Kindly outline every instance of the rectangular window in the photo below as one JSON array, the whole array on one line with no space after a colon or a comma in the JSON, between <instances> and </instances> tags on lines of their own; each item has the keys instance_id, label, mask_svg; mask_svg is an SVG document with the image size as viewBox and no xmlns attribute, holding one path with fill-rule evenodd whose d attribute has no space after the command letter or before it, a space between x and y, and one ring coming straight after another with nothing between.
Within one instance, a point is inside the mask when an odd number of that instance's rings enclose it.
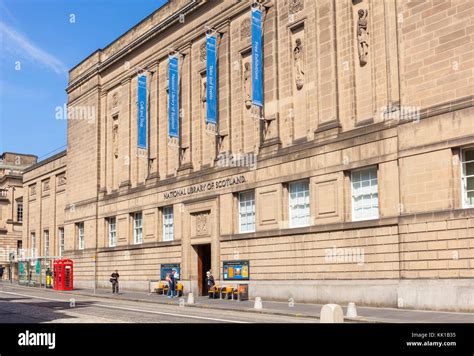
<instances>
[{"instance_id":1,"label":"rectangular window","mask_svg":"<svg viewBox=\"0 0 474 356\"><path fill-rule=\"evenodd\" d=\"M18 259L24 259L25 256L23 254L23 243L20 239L18 242L17 240L17 253Z\"/></svg>"},{"instance_id":2,"label":"rectangular window","mask_svg":"<svg viewBox=\"0 0 474 356\"><path fill-rule=\"evenodd\" d=\"M35 233L31 233L31 257L34 258L36 257L36 238Z\"/></svg>"},{"instance_id":3,"label":"rectangular window","mask_svg":"<svg viewBox=\"0 0 474 356\"><path fill-rule=\"evenodd\" d=\"M248 191L239 193L238 197L239 201L239 233L254 232L255 230L255 191Z\"/></svg>"},{"instance_id":4,"label":"rectangular window","mask_svg":"<svg viewBox=\"0 0 474 356\"><path fill-rule=\"evenodd\" d=\"M23 219L23 203L17 203L17 222L22 223Z\"/></svg>"},{"instance_id":5,"label":"rectangular window","mask_svg":"<svg viewBox=\"0 0 474 356\"><path fill-rule=\"evenodd\" d=\"M65 245L64 236L64 228L62 227L60 228L59 229L59 256L62 257L63 257L64 253L64 243Z\"/></svg>"},{"instance_id":6,"label":"rectangular window","mask_svg":"<svg viewBox=\"0 0 474 356\"><path fill-rule=\"evenodd\" d=\"M174 219L173 208L174 207L170 206L169 207L165 207L162 209L163 217L163 241L172 241L174 238Z\"/></svg>"},{"instance_id":7,"label":"rectangular window","mask_svg":"<svg viewBox=\"0 0 474 356\"><path fill-rule=\"evenodd\" d=\"M352 202L352 217L353 221L376 219L379 217L378 187L377 174L377 167L373 167L354 171L351 172Z\"/></svg>"},{"instance_id":8,"label":"rectangular window","mask_svg":"<svg viewBox=\"0 0 474 356\"><path fill-rule=\"evenodd\" d=\"M289 224L290 228L296 227L300 227L309 226L310 220L309 190L309 181L300 181L288 184L289 194Z\"/></svg>"},{"instance_id":9,"label":"rectangular window","mask_svg":"<svg viewBox=\"0 0 474 356\"><path fill-rule=\"evenodd\" d=\"M49 256L49 230L44 230L44 251L43 256L45 257Z\"/></svg>"},{"instance_id":10,"label":"rectangular window","mask_svg":"<svg viewBox=\"0 0 474 356\"><path fill-rule=\"evenodd\" d=\"M77 224L78 242L78 248L79 250L83 250L85 247L84 227L84 223L82 222Z\"/></svg>"},{"instance_id":11,"label":"rectangular window","mask_svg":"<svg viewBox=\"0 0 474 356\"><path fill-rule=\"evenodd\" d=\"M109 247L113 247L116 246L116 218L114 217L110 217L112 218L108 218L108 231Z\"/></svg>"},{"instance_id":12,"label":"rectangular window","mask_svg":"<svg viewBox=\"0 0 474 356\"><path fill-rule=\"evenodd\" d=\"M143 242L142 227L142 213L140 212L138 212L134 214L133 222L134 220L134 244L140 244Z\"/></svg>"},{"instance_id":13,"label":"rectangular window","mask_svg":"<svg viewBox=\"0 0 474 356\"><path fill-rule=\"evenodd\" d=\"M462 196L462 204L463 208L467 208L474 207L474 148L470 148L468 149L463 149L461 152L462 170L461 174Z\"/></svg>"}]
</instances>

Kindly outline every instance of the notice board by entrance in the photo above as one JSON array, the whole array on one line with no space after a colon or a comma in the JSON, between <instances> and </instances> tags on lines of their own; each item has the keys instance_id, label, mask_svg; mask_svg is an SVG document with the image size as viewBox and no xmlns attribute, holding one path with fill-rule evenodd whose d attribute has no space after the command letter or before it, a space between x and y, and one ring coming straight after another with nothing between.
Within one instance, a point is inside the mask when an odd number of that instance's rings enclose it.
<instances>
[{"instance_id":1,"label":"notice board by entrance","mask_svg":"<svg viewBox=\"0 0 474 356\"><path fill-rule=\"evenodd\" d=\"M223 280L249 280L250 273L249 262L248 260L238 260L234 261L223 261Z\"/></svg>"},{"instance_id":2,"label":"notice board by entrance","mask_svg":"<svg viewBox=\"0 0 474 356\"><path fill-rule=\"evenodd\" d=\"M175 275L175 279L178 280L180 279L180 264L163 264L161 265L160 276L161 280L165 280L166 278L166 274L168 273L172 274L171 273L173 269L176 271Z\"/></svg>"}]
</instances>

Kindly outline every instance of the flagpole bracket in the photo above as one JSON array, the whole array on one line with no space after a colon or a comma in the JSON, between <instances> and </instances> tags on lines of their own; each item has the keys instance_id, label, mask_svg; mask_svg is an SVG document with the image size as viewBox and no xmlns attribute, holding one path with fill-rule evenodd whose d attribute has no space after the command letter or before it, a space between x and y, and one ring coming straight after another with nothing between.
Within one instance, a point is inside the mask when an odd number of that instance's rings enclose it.
<instances>
[{"instance_id":1,"label":"flagpole bracket","mask_svg":"<svg viewBox=\"0 0 474 356\"><path fill-rule=\"evenodd\" d=\"M144 67L141 67L137 65L134 68L135 71L137 76L141 75L144 72L151 73L149 74L154 75L156 72L156 70L152 70L148 69L148 66Z\"/></svg>"},{"instance_id":2,"label":"flagpole bracket","mask_svg":"<svg viewBox=\"0 0 474 356\"><path fill-rule=\"evenodd\" d=\"M176 49L171 47L168 47L168 56L169 58L173 57L184 56L185 54L179 50Z\"/></svg>"},{"instance_id":3,"label":"flagpole bracket","mask_svg":"<svg viewBox=\"0 0 474 356\"><path fill-rule=\"evenodd\" d=\"M270 7L265 5L262 0L253 0L252 5L251 3L251 8L253 9L266 10L270 8Z\"/></svg>"},{"instance_id":4,"label":"flagpole bracket","mask_svg":"<svg viewBox=\"0 0 474 356\"><path fill-rule=\"evenodd\" d=\"M224 139L228 136L228 133L224 133L218 132L216 134L217 138L218 150L219 153L221 151Z\"/></svg>"},{"instance_id":5,"label":"flagpole bracket","mask_svg":"<svg viewBox=\"0 0 474 356\"><path fill-rule=\"evenodd\" d=\"M206 25L204 25L205 32L206 36L212 36L216 34L220 34L218 35L221 36L225 33L224 32L218 31L215 27Z\"/></svg>"}]
</instances>

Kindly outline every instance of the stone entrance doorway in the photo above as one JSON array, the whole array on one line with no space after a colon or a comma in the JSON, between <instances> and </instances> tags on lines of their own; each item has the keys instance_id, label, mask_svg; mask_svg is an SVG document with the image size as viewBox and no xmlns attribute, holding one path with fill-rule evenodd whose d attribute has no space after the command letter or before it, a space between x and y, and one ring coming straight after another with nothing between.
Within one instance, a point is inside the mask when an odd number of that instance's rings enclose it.
<instances>
[{"instance_id":1,"label":"stone entrance doorway","mask_svg":"<svg viewBox=\"0 0 474 356\"><path fill-rule=\"evenodd\" d=\"M206 272L211 270L211 244L202 244L193 246L197 254L198 260L198 280L199 296L207 296L208 292L206 282Z\"/></svg>"}]
</instances>

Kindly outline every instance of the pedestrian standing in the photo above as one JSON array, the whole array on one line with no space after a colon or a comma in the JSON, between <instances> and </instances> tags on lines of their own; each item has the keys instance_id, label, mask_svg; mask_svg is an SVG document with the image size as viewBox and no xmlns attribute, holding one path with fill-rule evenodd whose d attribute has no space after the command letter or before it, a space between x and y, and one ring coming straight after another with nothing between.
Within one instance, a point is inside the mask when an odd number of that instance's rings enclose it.
<instances>
[{"instance_id":1,"label":"pedestrian standing","mask_svg":"<svg viewBox=\"0 0 474 356\"><path fill-rule=\"evenodd\" d=\"M112 291L113 295L114 293L118 294L119 292L119 283L118 278L119 280L119 275L118 270L114 270L116 271L111 274L110 282L112 283Z\"/></svg>"},{"instance_id":2,"label":"pedestrian standing","mask_svg":"<svg viewBox=\"0 0 474 356\"><path fill-rule=\"evenodd\" d=\"M48 288L52 288L52 272L50 268L48 267L46 271L46 287Z\"/></svg>"},{"instance_id":3,"label":"pedestrian standing","mask_svg":"<svg viewBox=\"0 0 474 356\"><path fill-rule=\"evenodd\" d=\"M215 281L211 271L209 271L207 272L206 273L207 290L209 294L209 292L215 285Z\"/></svg>"},{"instance_id":4,"label":"pedestrian standing","mask_svg":"<svg viewBox=\"0 0 474 356\"><path fill-rule=\"evenodd\" d=\"M0 265L0 280L4 279L3 278L4 270L3 265Z\"/></svg>"},{"instance_id":5,"label":"pedestrian standing","mask_svg":"<svg viewBox=\"0 0 474 356\"><path fill-rule=\"evenodd\" d=\"M170 277L168 294L168 298L174 298L176 295L175 286L176 288L176 281L175 276L176 270L173 269L171 272Z\"/></svg>"}]
</instances>

